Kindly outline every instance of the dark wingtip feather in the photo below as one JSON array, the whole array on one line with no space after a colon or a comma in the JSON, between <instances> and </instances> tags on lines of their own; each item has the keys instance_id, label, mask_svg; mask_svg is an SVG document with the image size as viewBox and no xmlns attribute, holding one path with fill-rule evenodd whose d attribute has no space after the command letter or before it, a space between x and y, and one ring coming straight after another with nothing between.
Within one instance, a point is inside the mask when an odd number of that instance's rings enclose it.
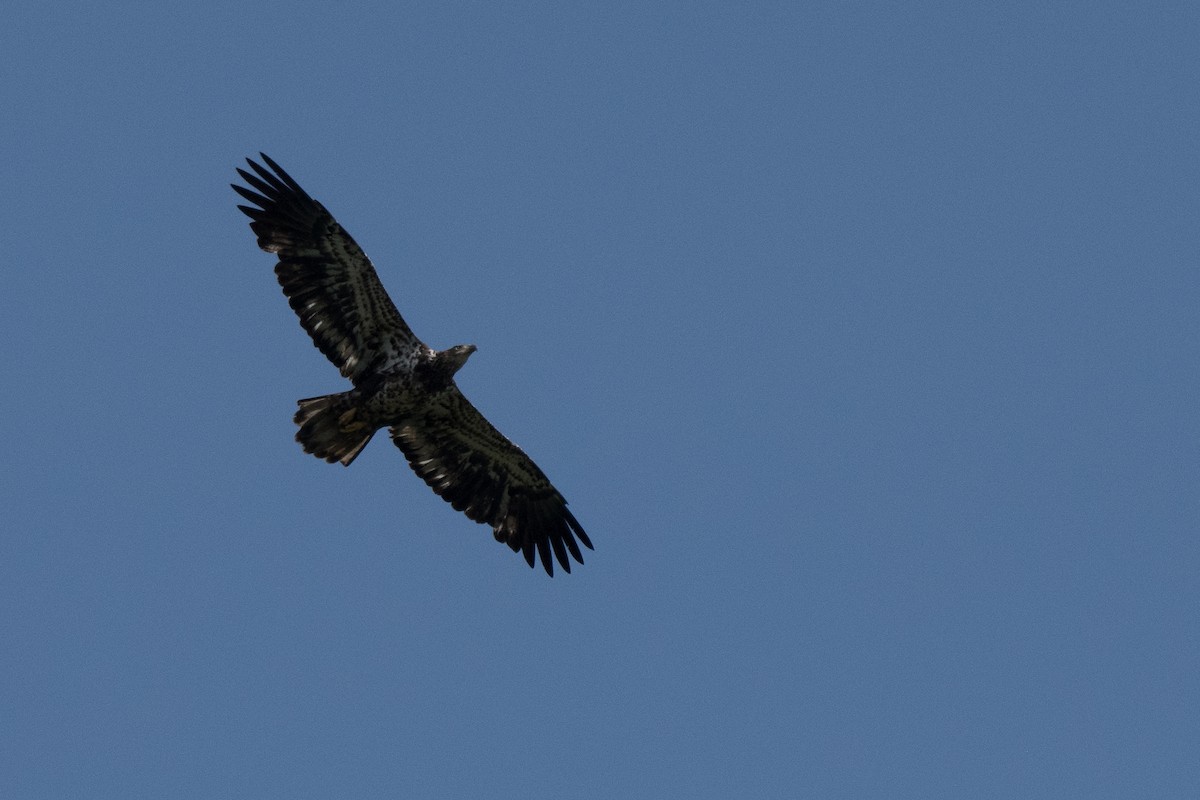
<instances>
[{"instance_id":1,"label":"dark wingtip feather","mask_svg":"<svg viewBox=\"0 0 1200 800\"><path fill-rule=\"evenodd\" d=\"M584 563L582 555L577 543L569 527L565 527L563 531L562 541L574 559L579 563Z\"/></svg>"},{"instance_id":2,"label":"dark wingtip feather","mask_svg":"<svg viewBox=\"0 0 1200 800\"><path fill-rule=\"evenodd\" d=\"M547 537L543 537L537 540L537 550L542 564L547 574L553 578L553 561L551 553L551 548Z\"/></svg>"},{"instance_id":3,"label":"dark wingtip feather","mask_svg":"<svg viewBox=\"0 0 1200 800\"><path fill-rule=\"evenodd\" d=\"M590 550L595 550L589 538L579 522L565 505L565 500L562 510L563 517L567 524L569 531L573 531L582 543Z\"/></svg>"},{"instance_id":4,"label":"dark wingtip feather","mask_svg":"<svg viewBox=\"0 0 1200 800\"><path fill-rule=\"evenodd\" d=\"M231 184L231 187L242 197L246 200L259 206L264 209L272 202L267 198L242 186L235 184Z\"/></svg>"},{"instance_id":5,"label":"dark wingtip feather","mask_svg":"<svg viewBox=\"0 0 1200 800\"><path fill-rule=\"evenodd\" d=\"M260 151L259 155L267 166L272 170L280 181L299 195L303 197L308 198L307 194L291 176L272 159L264 153ZM258 167L251 162L252 166Z\"/></svg>"},{"instance_id":6,"label":"dark wingtip feather","mask_svg":"<svg viewBox=\"0 0 1200 800\"><path fill-rule=\"evenodd\" d=\"M268 184L278 189L284 186L280 178L265 167L256 162L251 159L247 158L247 163L255 174L254 176L239 168L238 171L245 180L257 185Z\"/></svg>"},{"instance_id":7,"label":"dark wingtip feather","mask_svg":"<svg viewBox=\"0 0 1200 800\"><path fill-rule=\"evenodd\" d=\"M550 543L553 548L555 556L564 571L569 574L571 570L570 563L564 544L564 538L560 535L550 535Z\"/></svg>"}]
</instances>

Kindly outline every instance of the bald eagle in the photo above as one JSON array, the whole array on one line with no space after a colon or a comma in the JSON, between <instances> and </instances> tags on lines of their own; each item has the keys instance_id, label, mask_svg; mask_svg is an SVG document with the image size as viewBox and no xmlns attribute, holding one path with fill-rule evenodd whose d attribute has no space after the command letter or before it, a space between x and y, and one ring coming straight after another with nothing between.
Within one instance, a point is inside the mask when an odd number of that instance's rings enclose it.
<instances>
[{"instance_id":1,"label":"bald eagle","mask_svg":"<svg viewBox=\"0 0 1200 800\"><path fill-rule=\"evenodd\" d=\"M350 391L300 400L293 420L299 427L296 438L306 452L332 463L351 464L378 430L385 427L413 470L433 491L474 521L492 526L496 540L523 554L530 567L535 565L535 550L546 573L553 576L553 559L570 573L569 555L583 564L579 543L592 550L592 543L558 491L538 466L517 446L499 432L461 393L453 378L477 347L463 344L437 352L416 338L387 294L370 260L332 215L268 156L260 154L265 167L247 158L251 171L236 169L249 188L231 183L232 188L253 206L241 205L260 248L279 257L275 272L292 309L315 344L352 384Z\"/></svg>"}]
</instances>

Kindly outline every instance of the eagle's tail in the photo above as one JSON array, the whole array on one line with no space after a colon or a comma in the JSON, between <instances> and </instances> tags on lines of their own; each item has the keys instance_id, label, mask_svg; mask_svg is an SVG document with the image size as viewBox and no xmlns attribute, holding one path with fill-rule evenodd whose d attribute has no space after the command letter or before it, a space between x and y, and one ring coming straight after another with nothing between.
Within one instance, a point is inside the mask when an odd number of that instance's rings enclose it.
<instances>
[{"instance_id":1,"label":"eagle's tail","mask_svg":"<svg viewBox=\"0 0 1200 800\"><path fill-rule=\"evenodd\" d=\"M360 418L361 411L352 391L300 400L294 421L300 428L295 437L305 451L331 463L340 461L344 466L348 466L369 442L376 429Z\"/></svg>"}]
</instances>

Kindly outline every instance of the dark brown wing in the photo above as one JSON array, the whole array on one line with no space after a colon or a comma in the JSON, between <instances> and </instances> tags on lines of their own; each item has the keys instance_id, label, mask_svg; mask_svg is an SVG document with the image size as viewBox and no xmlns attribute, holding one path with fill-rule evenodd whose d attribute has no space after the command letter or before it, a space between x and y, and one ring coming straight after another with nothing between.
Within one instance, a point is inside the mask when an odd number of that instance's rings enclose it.
<instances>
[{"instance_id":1,"label":"dark brown wing","mask_svg":"<svg viewBox=\"0 0 1200 800\"><path fill-rule=\"evenodd\" d=\"M238 206L246 215L262 249L278 255L279 261L275 270L286 297L315 344L346 377L354 381L388 363L409 359L424 346L409 328L386 293L368 257L326 209L307 194L284 170L264 154L260 154L268 169L247 158L254 174L238 168L238 173L252 189L231 185L242 197L259 207Z\"/></svg>"},{"instance_id":2,"label":"dark brown wing","mask_svg":"<svg viewBox=\"0 0 1200 800\"><path fill-rule=\"evenodd\" d=\"M591 550L593 546L581 526L568 509L566 501L535 463L519 448L494 428L454 385L435 396L421 414L404 423L390 428L391 436L417 474L439 495L473 520L493 526L495 539L508 544L514 552L522 552L530 567L534 566L535 549L547 574L553 575L552 553L566 573L571 571L568 553L580 564L584 563L576 538Z\"/></svg>"}]
</instances>

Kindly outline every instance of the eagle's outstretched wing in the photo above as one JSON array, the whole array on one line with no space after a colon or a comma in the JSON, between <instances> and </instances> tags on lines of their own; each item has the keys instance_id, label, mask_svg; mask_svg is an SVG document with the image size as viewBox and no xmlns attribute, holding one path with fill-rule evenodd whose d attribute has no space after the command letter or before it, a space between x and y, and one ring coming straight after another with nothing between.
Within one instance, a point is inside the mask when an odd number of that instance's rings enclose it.
<instances>
[{"instance_id":1,"label":"eagle's outstretched wing","mask_svg":"<svg viewBox=\"0 0 1200 800\"><path fill-rule=\"evenodd\" d=\"M259 154L269 169L246 159L256 175L238 168L238 173L253 189L231 185L242 197L259 207L238 206L246 215L262 249L279 255L276 273L286 297L315 344L346 377L355 382L382 365L403 358L424 346L409 328L386 293L368 257L322 205L310 197L282 168L264 154Z\"/></svg>"},{"instance_id":2,"label":"eagle's outstretched wing","mask_svg":"<svg viewBox=\"0 0 1200 800\"><path fill-rule=\"evenodd\" d=\"M421 415L389 429L391 436L417 474L439 495L473 520L493 526L496 539L509 545L514 552L522 552L527 563L533 567L535 549L547 574L553 575L552 551L565 572L570 572L568 553L579 563L584 563L576 538L591 550L591 542L562 497L538 466L518 447L500 433L453 385L433 397Z\"/></svg>"}]
</instances>

